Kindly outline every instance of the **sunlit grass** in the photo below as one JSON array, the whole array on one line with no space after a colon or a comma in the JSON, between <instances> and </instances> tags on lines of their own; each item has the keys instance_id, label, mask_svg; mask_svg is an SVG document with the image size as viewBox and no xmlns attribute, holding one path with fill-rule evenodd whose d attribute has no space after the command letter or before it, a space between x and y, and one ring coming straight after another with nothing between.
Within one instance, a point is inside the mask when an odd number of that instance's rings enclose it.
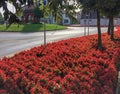
<instances>
[{"instance_id":1,"label":"sunlit grass","mask_svg":"<svg viewBox=\"0 0 120 94\"><path fill-rule=\"evenodd\" d=\"M8 31L19 32L32 32L43 31L44 29L44 24L40 23L42 24L24 24L20 25L16 24L13 24L6 30L6 25L0 25L0 31ZM49 30L47 31L52 30L59 30L66 29L66 26L64 26L53 24L46 24L46 30Z\"/></svg>"}]
</instances>

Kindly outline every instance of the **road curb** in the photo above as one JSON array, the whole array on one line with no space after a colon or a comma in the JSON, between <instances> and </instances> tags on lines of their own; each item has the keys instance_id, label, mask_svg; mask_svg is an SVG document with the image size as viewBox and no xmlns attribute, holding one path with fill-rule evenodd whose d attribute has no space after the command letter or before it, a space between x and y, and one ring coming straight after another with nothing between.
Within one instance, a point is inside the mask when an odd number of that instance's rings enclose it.
<instances>
[{"instance_id":1,"label":"road curb","mask_svg":"<svg viewBox=\"0 0 120 94\"><path fill-rule=\"evenodd\" d=\"M114 94L120 94L120 68L119 68L117 81L116 93Z\"/></svg>"}]
</instances>

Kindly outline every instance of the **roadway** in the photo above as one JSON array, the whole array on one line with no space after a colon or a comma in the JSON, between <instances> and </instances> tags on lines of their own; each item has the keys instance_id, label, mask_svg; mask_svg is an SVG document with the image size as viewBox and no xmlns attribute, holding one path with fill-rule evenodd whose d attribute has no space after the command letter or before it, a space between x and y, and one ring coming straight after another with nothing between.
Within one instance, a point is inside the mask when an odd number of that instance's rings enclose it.
<instances>
[{"instance_id":1,"label":"roadway","mask_svg":"<svg viewBox=\"0 0 120 94\"><path fill-rule=\"evenodd\" d=\"M26 33L10 32L0 32L0 58L4 57L5 56L11 56L15 54L13 53L17 53L23 50L30 49L30 48L44 44L44 32L38 32ZM47 43L52 42L53 42L66 39L71 38L77 37L84 36L84 29L86 28L82 27L68 27L68 29L64 30L48 31L46 32L46 36L47 40L46 38ZM90 27L89 29L90 35L93 34L97 34L97 28L95 27ZM106 32L107 30L107 28L102 28L102 32ZM87 32L86 32L87 34L89 33Z\"/></svg>"}]
</instances>

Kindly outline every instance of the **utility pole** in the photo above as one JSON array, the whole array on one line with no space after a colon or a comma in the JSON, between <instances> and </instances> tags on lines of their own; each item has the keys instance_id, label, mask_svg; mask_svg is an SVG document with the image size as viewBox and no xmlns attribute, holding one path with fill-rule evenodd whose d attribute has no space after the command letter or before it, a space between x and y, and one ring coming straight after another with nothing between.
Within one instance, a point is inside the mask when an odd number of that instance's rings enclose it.
<instances>
[{"instance_id":1,"label":"utility pole","mask_svg":"<svg viewBox=\"0 0 120 94\"><path fill-rule=\"evenodd\" d=\"M44 48L46 48L46 28L45 15L45 6L47 2L48 1L44 0L43 3L44 16Z\"/></svg>"},{"instance_id":2,"label":"utility pole","mask_svg":"<svg viewBox=\"0 0 120 94\"><path fill-rule=\"evenodd\" d=\"M88 36L89 34L89 12L88 14Z\"/></svg>"},{"instance_id":3,"label":"utility pole","mask_svg":"<svg viewBox=\"0 0 120 94\"><path fill-rule=\"evenodd\" d=\"M86 18L84 21L84 36L86 36Z\"/></svg>"},{"instance_id":4,"label":"utility pole","mask_svg":"<svg viewBox=\"0 0 120 94\"><path fill-rule=\"evenodd\" d=\"M86 12L85 14L84 25L84 36L86 36Z\"/></svg>"}]
</instances>

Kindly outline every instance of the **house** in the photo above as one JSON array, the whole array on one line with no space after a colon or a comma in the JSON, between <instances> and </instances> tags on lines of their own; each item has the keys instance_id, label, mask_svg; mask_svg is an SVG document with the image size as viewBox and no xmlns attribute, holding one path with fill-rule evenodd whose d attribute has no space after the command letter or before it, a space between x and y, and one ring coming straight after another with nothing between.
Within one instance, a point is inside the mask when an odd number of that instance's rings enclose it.
<instances>
[{"instance_id":1,"label":"house","mask_svg":"<svg viewBox=\"0 0 120 94\"><path fill-rule=\"evenodd\" d=\"M33 10L35 7L40 5L40 0L37 0L37 2L34 2L33 5L28 6L28 5L23 6L22 9L22 21L26 23L30 22L33 23L39 23L40 19L34 15Z\"/></svg>"},{"instance_id":2,"label":"house","mask_svg":"<svg viewBox=\"0 0 120 94\"><path fill-rule=\"evenodd\" d=\"M80 13L80 17L79 22L81 26L96 26L97 24L97 15L96 11L91 11L88 13L86 13L82 11ZM103 16L103 18L102 16L100 20L101 26L108 26L109 21L108 18L107 18ZM116 25L120 25L120 18L118 17L117 16L114 20L114 24Z\"/></svg>"},{"instance_id":3,"label":"house","mask_svg":"<svg viewBox=\"0 0 120 94\"><path fill-rule=\"evenodd\" d=\"M24 6L22 14L22 21L26 23L30 23L28 22L35 23L39 23L39 21L40 21L38 17L35 16L33 12L34 6L29 6L31 7L25 6Z\"/></svg>"}]
</instances>

